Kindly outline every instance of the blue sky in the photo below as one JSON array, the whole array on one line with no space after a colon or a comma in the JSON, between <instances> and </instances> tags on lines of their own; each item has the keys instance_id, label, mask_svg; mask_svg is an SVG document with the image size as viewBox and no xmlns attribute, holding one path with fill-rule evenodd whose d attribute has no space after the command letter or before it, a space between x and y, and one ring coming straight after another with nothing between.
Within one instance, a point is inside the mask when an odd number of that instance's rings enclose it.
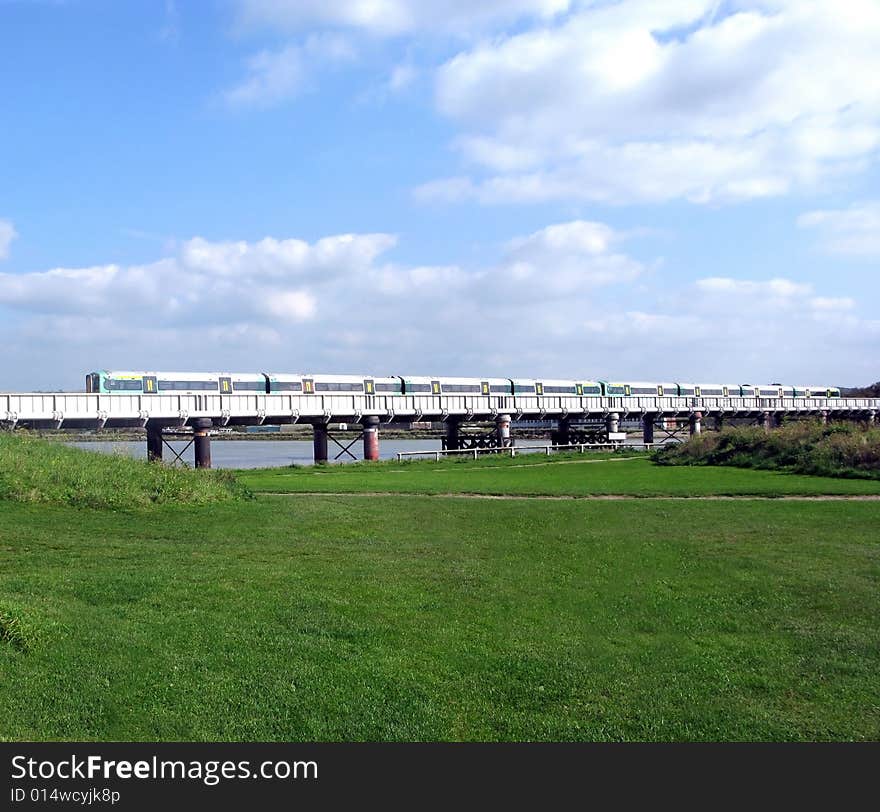
<instances>
[{"instance_id":1,"label":"blue sky","mask_svg":"<svg viewBox=\"0 0 880 812\"><path fill-rule=\"evenodd\" d=\"M407 0L227 0L215 3L0 0L0 342L0 389L74 388L92 368L173 368L633 378L857 384L879 379L880 123L880 1L780 0L579 2L575 0L438 0L429 4Z\"/></svg>"}]
</instances>

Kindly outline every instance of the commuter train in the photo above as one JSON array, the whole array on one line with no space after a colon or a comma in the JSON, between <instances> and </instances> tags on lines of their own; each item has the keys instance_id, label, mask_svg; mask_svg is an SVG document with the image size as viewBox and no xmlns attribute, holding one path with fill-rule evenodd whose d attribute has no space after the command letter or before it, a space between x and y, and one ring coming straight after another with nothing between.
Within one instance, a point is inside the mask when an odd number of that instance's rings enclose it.
<instances>
[{"instance_id":1,"label":"commuter train","mask_svg":"<svg viewBox=\"0 0 880 812\"><path fill-rule=\"evenodd\" d=\"M100 394L245 394L358 395L421 396L444 395L546 397L550 396L627 398L645 396L711 398L839 398L840 388L827 386L797 386L777 384L703 384L668 382L626 382L548 379L490 378L326 375L279 373L194 373L101 370L86 375L86 392Z\"/></svg>"}]
</instances>

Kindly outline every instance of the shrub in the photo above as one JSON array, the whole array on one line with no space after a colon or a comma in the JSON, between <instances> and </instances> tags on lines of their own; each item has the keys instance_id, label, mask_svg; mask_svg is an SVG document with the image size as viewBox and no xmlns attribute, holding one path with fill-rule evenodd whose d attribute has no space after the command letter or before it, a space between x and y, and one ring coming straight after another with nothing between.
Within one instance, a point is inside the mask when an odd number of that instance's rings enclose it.
<instances>
[{"instance_id":1,"label":"shrub","mask_svg":"<svg viewBox=\"0 0 880 812\"><path fill-rule=\"evenodd\" d=\"M801 420L769 432L757 427L737 427L693 437L687 442L658 449L652 456L656 463L669 465L724 465L781 470L820 475L880 479L880 429L842 423L827 425Z\"/></svg>"}]
</instances>

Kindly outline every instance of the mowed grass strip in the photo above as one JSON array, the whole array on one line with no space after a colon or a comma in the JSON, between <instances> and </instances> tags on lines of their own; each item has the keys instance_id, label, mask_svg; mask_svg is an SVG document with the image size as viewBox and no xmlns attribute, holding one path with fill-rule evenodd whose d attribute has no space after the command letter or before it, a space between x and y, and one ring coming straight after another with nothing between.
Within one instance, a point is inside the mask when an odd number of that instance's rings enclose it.
<instances>
[{"instance_id":1,"label":"mowed grass strip","mask_svg":"<svg viewBox=\"0 0 880 812\"><path fill-rule=\"evenodd\" d=\"M553 458L525 455L505 464L481 460L449 462L368 463L310 468L285 468L238 472L239 480L253 492L292 493L341 493L364 492L405 493L467 493L497 495L549 495L572 496L604 495L663 496L708 496L859 495L880 494L880 481L852 480L723 467L682 467L658 466L645 458L625 459L611 457L604 460L585 456Z\"/></svg>"},{"instance_id":2,"label":"mowed grass strip","mask_svg":"<svg viewBox=\"0 0 880 812\"><path fill-rule=\"evenodd\" d=\"M0 639L0 739L282 740L873 739L880 737L877 675L880 671L880 506L872 502L533 502L301 496L117 514L59 506L0 504L0 600L21 627L37 631L27 648Z\"/></svg>"}]
</instances>

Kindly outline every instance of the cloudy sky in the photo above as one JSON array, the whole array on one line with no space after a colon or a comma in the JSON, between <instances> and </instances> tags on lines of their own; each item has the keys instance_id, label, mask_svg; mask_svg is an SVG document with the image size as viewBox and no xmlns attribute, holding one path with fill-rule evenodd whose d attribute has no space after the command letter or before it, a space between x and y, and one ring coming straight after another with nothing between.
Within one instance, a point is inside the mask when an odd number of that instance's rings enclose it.
<instances>
[{"instance_id":1,"label":"cloudy sky","mask_svg":"<svg viewBox=\"0 0 880 812\"><path fill-rule=\"evenodd\" d=\"M177 0L0 0L0 389L76 388L91 368L441 374L865 384L880 378L880 0L223 0L188 3Z\"/></svg>"}]
</instances>

